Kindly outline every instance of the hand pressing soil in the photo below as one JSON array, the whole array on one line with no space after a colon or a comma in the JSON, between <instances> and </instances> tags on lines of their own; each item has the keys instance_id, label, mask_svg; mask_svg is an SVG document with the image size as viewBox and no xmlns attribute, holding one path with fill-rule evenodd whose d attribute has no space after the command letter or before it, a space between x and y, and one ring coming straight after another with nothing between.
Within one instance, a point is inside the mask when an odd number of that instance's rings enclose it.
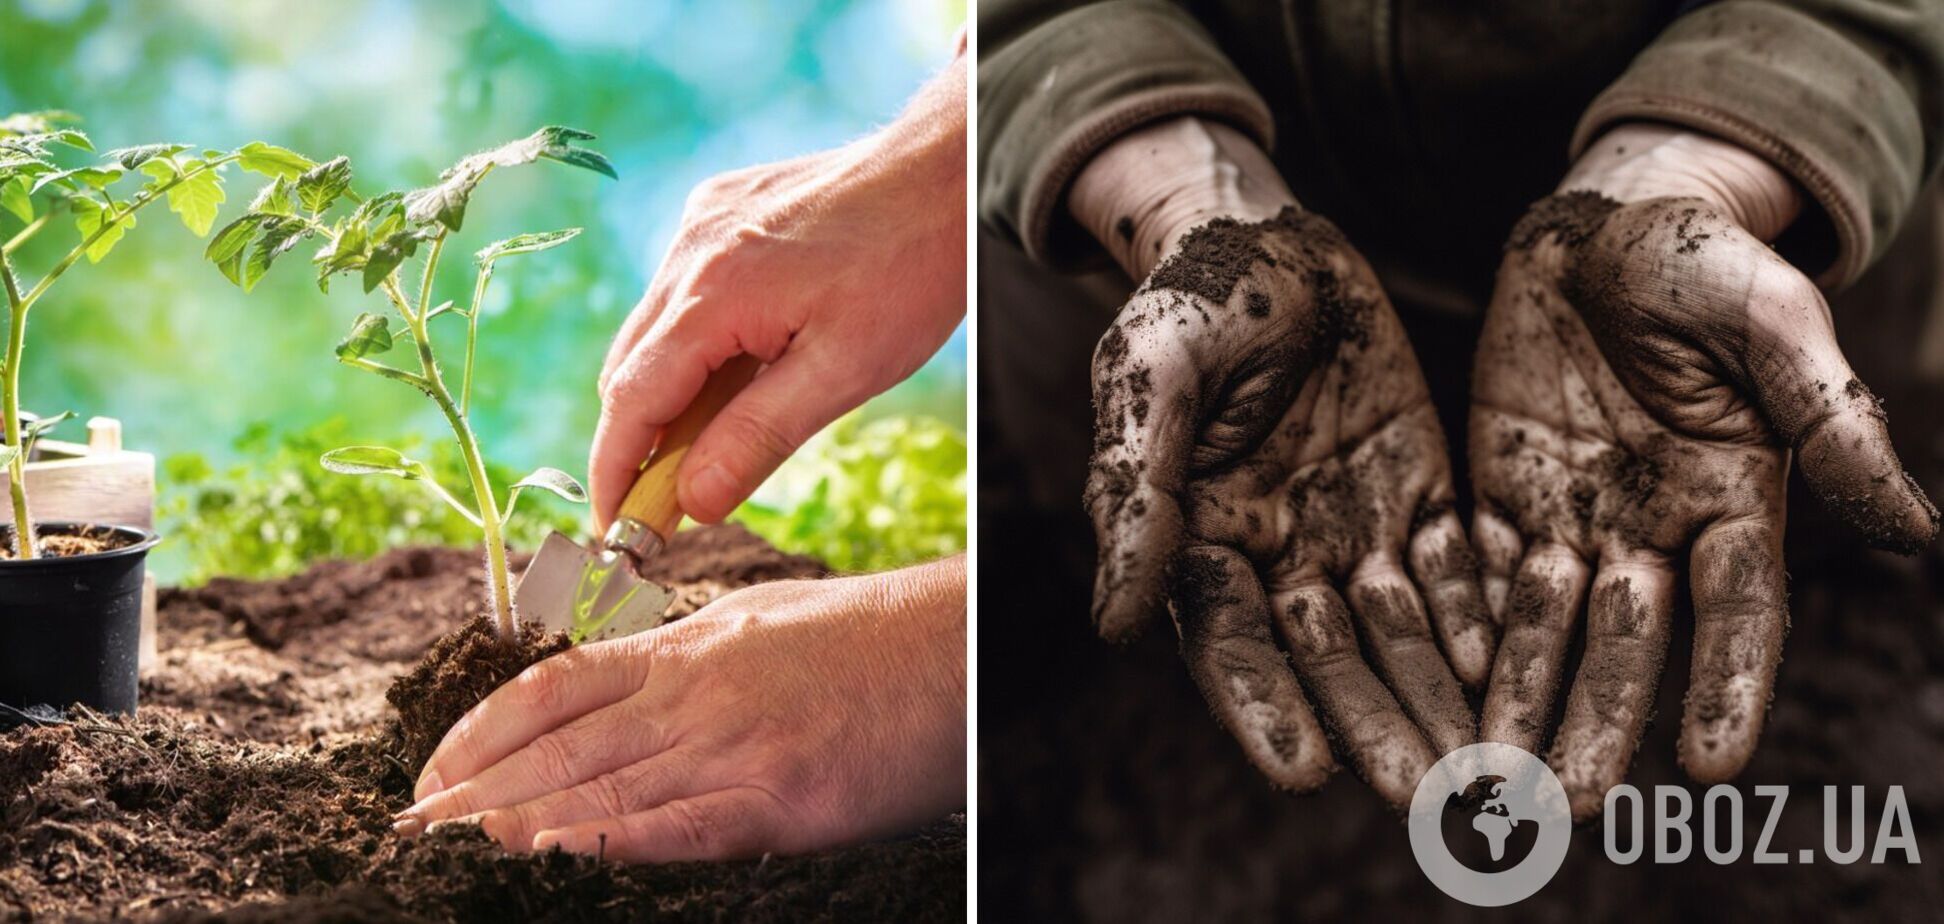
<instances>
[{"instance_id":1,"label":"hand pressing soil","mask_svg":"<svg viewBox=\"0 0 1944 924\"><path fill-rule=\"evenodd\" d=\"M1679 568L1688 567L1696 621L1694 658L1679 748L1682 765L1699 782L1732 779L1749 760L1761 731L1788 621L1781 550L1786 477L1792 450L1813 493L1877 545L1909 553L1933 540L1939 515L1897 462L1878 402L1854 376L1836 344L1827 305L1813 284L1721 211L1699 200L1656 199L1625 205L1583 191L1556 196L1536 204L1512 234L1475 361L1470 453L1478 504L1473 543L1483 558L1486 596L1505 629L1484 708L1482 736L1536 751L1543 746L1570 639L1585 598L1586 648L1550 757L1581 820L1599 813L1605 792L1624 777L1651 709L1667 644Z\"/></svg>"},{"instance_id":2,"label":"hand pressing soil","mask_svg":"<svg viewBox=\"0 0 1944 924\"><path fill-rule=\"evenodd\" d=\"M1323 720L1367 781L1392 804L1407 805L1417 780L1439 754L1473 741L1475 724L1457 678L1482 682L1492 655L1492 636L1468 543L1451 506L1453 494L1443 439L1412 349L1370 269L1327 220L1289 208L1268 222L1211 221L1184 235L1116 319L1094 354L1095 448L1086 500L1101 545L1094 609L1098 630L1109 639L1127 639L1169 602L1190 672L1219 719L1272 782L1292 790L1314 789L1334 770L1330 750L1304 691L1322 707Z\"/></svg>"}]
</instances>

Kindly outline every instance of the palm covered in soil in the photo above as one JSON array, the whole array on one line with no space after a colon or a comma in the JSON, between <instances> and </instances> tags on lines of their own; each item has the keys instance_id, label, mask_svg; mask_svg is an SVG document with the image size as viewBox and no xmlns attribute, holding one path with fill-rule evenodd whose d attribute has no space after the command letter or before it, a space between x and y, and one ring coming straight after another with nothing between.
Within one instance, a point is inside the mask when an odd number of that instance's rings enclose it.
<instances>
[{"instance_id":1,"label":"palm covered in soil","mask_svg":"<svg viewBox=\"0 0 1944 924\"><path fill-rule=\"evenodd\" d=\"M1907 550L1930 541L1937 514L1904 474L1887 439L1882 412L1837 350L1827 306L1812 283L1721 212L1698 200L1661 199L1626 205L1578 192L1536 205L1513 235L1479 344L1469 445L1478 508L1473 543L1483 559L1487 598L1505 626L1482 719L1482 737L1537 751L1544 741L1569 642L1585 600L1586 649L1550 756L1580 818L1598 813L1604 793L1623 777L1649 714L1667 644L1679 570L1687 566L1696 622L1693 666L1679 747L1683 766L1699 781L1727 780L1746 765L1762 726L1787 621L1782 555L1785 485L1792 448L1817 496L1879 544Z\"/></svg>"},{"instance_id":2,"label":"palm covered in soil","mask_svg":"<svg viewBox=\"0 0 1944 924\"><path fill-rule=\"evenodd\" d=\"M1426 605L1461 675L1481 681L1490 658L1490 639L1472 557L1451 506L1452 488L1442 435L1411 347L1369 268L1325 220L1290 209L1267 223L1216 220L1189 233L1119 315L1095 353L1096 448L1086 500L1102 546L1094 618L1109 639L1129 637L1169 601L1189 670L1214 711L1259 768L1277 785L1298 790L1319 786L1335 766L1307 692L1367 780L1389 800L1400 805L1438 754L1472 741L1475 722L1426 618ZM1360 633L1376 671L1358 650Z\"/></svg>"}]
</instances>

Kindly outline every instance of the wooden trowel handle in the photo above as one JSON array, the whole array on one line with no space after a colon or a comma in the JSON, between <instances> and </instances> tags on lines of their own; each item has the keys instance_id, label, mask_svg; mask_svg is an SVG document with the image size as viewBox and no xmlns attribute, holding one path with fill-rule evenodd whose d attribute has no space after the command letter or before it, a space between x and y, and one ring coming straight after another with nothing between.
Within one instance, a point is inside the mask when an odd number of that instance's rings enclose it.
<instances>
[{"instance_id":1,"label":"wooden trowel handle","mask_svg":"<svg viewBox=\"0 0 1944 924\"><path fill-rule=\"evenodd\" d=\"M731 359L711 374L698 395L662 432L655 449L620 506L618 515L640 521L665 540L671 536L684 514L678 502L676 475L694 440L723 407L751 381L763 363L756 357L744 354Z\"/></svg>"}]
</instances>

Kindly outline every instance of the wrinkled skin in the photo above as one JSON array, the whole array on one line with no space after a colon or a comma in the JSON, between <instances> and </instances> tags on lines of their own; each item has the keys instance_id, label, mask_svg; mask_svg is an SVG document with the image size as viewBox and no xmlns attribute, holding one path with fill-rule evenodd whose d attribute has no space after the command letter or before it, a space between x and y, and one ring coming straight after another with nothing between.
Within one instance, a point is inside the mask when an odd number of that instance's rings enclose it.
<instances>
[{"instance_id":1,"label":"wrinkled skin","mask_svg":"<svg viewBox=\"0 0 1944 924\"><path fill-rule=\"evenodd\" d=\"M1220 219L1186 235L1121 312L1095 352L1096 448L1086 500L1101 546L1094 619L1105 638L1128 638L1169 603L1188 669L1216 714L1264 774L1287 790L1313 790L1335 769L1329 745L1311 702L1364 777L1384 798L1401 807L1436 756L1474 740L1475 723L1457 678L1482 682L1491 658L1491 634L1471 552L1456 516L1445 444L1410 344L1370 269L1326 220L1289 209L1276 220L1250 225ZM1211 229L1222 230L1232 245L1260 247L1228 296L1180 280L1220 274Z\"/></svg>"},{"instance_id":2,"label":"wrinkled skin","mask_svg":"<svg viewBox=\"0 0 1944 924\"><path fill-rule=\"evenodd\" d=\"M1878 545L1910 552L1933 539L1938 514L1904 473L1888 440L1882 411L1837 349L1827 304L1810 281L1719 210L1697 199L1651 199L1622 206L1586 192L1542 200L1514 233L1486 319L1475 366L1469 453L1478 505L1473 541L1482 559L1487 600L1504 627L1482 718L1481 737L1537 751L1543 746L1570 639L1584 612L1586 651L1549 756L1580 820L1598 814L1606 791L1623 778L1651 709L1668 641L1679 570L1687 568L1695 620L1694 657L1679 746L1682 764L1697 782L1727 781L1747 764L1761 731L1787 625L1782 546L1786 479L1793 451L1814 494Z\"/></svg>"}]
</instances>

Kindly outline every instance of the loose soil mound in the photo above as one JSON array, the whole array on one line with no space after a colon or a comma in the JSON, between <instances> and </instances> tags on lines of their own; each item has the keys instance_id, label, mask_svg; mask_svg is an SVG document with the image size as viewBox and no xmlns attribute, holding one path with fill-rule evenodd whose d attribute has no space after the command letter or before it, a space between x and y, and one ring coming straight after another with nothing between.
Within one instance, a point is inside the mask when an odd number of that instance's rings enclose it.
<instances>
[{"instance_id":1,"label":"loose soil mound","mask_svg":"<svg viewBox=\"0 0 1944 924\"><path fill-rule=\"evenodd\" d=\"M913 837L817 855L732 863L626 868L562 854L508 856L474 827L448 828L412 841L391 833L390 816L408 805L411 778L384 693L447 630L479 607L484 594L476 552L407 548L361 563L329 562L291 579L268 582L217 581L197 590L165 590L160 606L160 666L144 681L142 710L131 720L80 714L70 724L0 733L0 921L81 918L394 921L447 920L837 919L956 920L963 916L966 853L963 817L945 819ZM677 613L687 613L726 590L763 580L821 575L824 567L811 559L784 555L737 527L680 533L652 574L678 589Z\"/></svg>"}]
</instances>

